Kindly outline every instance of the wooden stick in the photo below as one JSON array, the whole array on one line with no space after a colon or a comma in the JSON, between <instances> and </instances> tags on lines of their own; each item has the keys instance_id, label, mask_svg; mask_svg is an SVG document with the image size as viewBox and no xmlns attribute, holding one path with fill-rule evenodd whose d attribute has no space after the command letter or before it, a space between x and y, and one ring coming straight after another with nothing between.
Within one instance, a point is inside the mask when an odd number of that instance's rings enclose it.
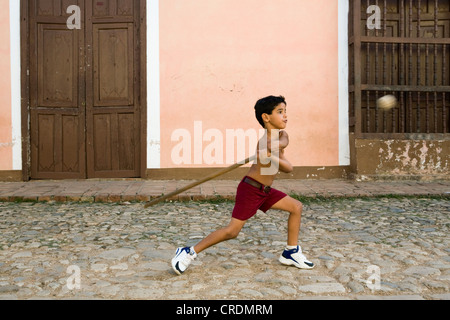
<instances>
[{"instance_id":1,"label":"wooden stick","mask_svg":"<svg viewBox=\"0 0 450 320\"><path fill-rule=\"evenodd\" d=\"M175 191L146 203L144 209L163 201L174 196L186 191L194 187L204 183L208 181L218 177L233 170L246 164L256 159L256 155L254 155L241 162L239 162L228 167L220 170L204 178Z\"/></svg>"}]
</instances>

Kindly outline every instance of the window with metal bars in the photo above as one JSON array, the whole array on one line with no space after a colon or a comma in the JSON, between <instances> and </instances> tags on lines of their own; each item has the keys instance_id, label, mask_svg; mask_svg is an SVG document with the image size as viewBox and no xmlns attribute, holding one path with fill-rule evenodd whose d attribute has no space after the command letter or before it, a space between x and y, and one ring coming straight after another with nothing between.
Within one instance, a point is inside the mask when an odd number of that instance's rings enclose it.
<instances>
[{"instance_id":1,"label":"window with metal bars","mask_svg":"<svg viewBox=\"0 0 450 320\"><path fill-rule=\"evenodd\" d=\"M349 33L349 57L350 73L349 82L350 99L349 103L350 131L355 133L357 137L404 138L416 137L425 134L430 134L437 138L449 133L450 127L450 0L350 0ZM396 107L388 111L379 110L376 105L376 99L387 94L394 94L399 102ZM379 24L376 28L370 27L367 22L374 14L378 14ZM373 8L380 9L372 12Z\"/></svg>"}]
</instances>

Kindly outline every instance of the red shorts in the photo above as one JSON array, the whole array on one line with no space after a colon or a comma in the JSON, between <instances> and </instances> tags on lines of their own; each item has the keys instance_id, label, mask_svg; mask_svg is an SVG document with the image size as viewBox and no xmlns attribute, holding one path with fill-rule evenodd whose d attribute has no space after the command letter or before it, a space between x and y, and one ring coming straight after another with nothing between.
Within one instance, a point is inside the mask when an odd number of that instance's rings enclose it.
<instances>
[{"instance_id":1,"label":"red shorts","mask_svg":"<svg viewBox=\"0 0 450 320\"><path fill-rule=\"evenodd\" d=\"M244 181L245 178L250 179L257 182L257 181L249 177L244 177L237 188L236 200L232 215L233 218L244 221L249 219L256 214L258 209L265 212L271 208L275 204L282 199L288 195L273 188L268 191L264 191L263 188L259 188Z\"/></svg>"}]
</instances>

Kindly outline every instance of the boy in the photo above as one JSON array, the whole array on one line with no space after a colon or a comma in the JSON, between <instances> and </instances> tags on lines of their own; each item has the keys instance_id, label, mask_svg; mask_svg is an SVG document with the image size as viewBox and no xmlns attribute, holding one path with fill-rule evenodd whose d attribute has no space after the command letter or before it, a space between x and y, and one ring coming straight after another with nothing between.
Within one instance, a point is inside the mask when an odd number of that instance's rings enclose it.
<instances>
[{"instance_id":1,"label":"boy","mask_svg":"<svg viewBox=\"0 0 450 320\"><path fill-rule=\"evenodd\" d=\"M289 212L288 225L288 236L287 245L279 259L282 264L295 266L304 269L312 269L315 265L306 259L298 243L298 236L300 228L302 208L302 204L284 193L270 187L274 181L275 175L279 170L286 173L292 172L293 168L289 161L284 157L284 150L290 142L287 133L279 130L285 129L287 123L286 102L284 97L269 96L258 101L255 106L255 114L258 121L266 130L264 137L259 141L257 149L257 159L239 185L237 189L236 200L231 220L228 226L213 232L193 247L178 248L175 256L172 260L172 266L177 275L183 273L200 252L220 242L236 238L247 221L259 210L265 212L270 209L283 210ZM272 170L275 166L276 171Z\"/></svg>"}]
</instances>

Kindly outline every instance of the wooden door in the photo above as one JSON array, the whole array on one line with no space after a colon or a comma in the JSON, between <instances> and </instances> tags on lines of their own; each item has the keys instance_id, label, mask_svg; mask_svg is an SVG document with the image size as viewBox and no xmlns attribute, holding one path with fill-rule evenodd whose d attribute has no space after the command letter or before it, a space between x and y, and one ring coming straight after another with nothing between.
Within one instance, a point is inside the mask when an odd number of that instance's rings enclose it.
<instances>
[{"instance_id":1,"label":"wooden door","mask_svg":"<svg viewBox=\"0 0 450 320\"><path fill-rule=\"evenodd\" d=\"M88 173L90 177L139 177L140 122L139 111L139 48L138 44L139 2L135 0L111 0L109 1L87 1L86 40L88 61L86 66L87 120L87 147Z\"/></svg>"},{"instance_id":2,"label":"wooden door","mask_svg":"<svg viewBox=\"0 0 450 320\"><path fill-rule=\"evenodd\" d=\"M144 1L136 0L29 0L29 43L30 59L29 63L31 178L46 179L137 177L141 176L142 122L140 112L142 75L141 70L142 54L139 43L144 39L140 34ZM69 5L79 5L81 13L81 29L69 29L66 22L71 14L65 13Z\"/></svg>"},{"instance_id":3,"label":"wooden door","mask_svg":"<svg viewBox=\"0 0 450 320\"><path fill-rule=\"evenodd\" d=\"M64 0L35 0L29 2L30 22L30 60L29 64L30 100L31 177L38 179L86 178L85 135L84 76L84 55L82 51L84 40L84 33L80 30L69 30L66 24L68 17ZM84 11L84 4L82 0L70 2L77 5Z\"/></svg>"}]
</instances>

